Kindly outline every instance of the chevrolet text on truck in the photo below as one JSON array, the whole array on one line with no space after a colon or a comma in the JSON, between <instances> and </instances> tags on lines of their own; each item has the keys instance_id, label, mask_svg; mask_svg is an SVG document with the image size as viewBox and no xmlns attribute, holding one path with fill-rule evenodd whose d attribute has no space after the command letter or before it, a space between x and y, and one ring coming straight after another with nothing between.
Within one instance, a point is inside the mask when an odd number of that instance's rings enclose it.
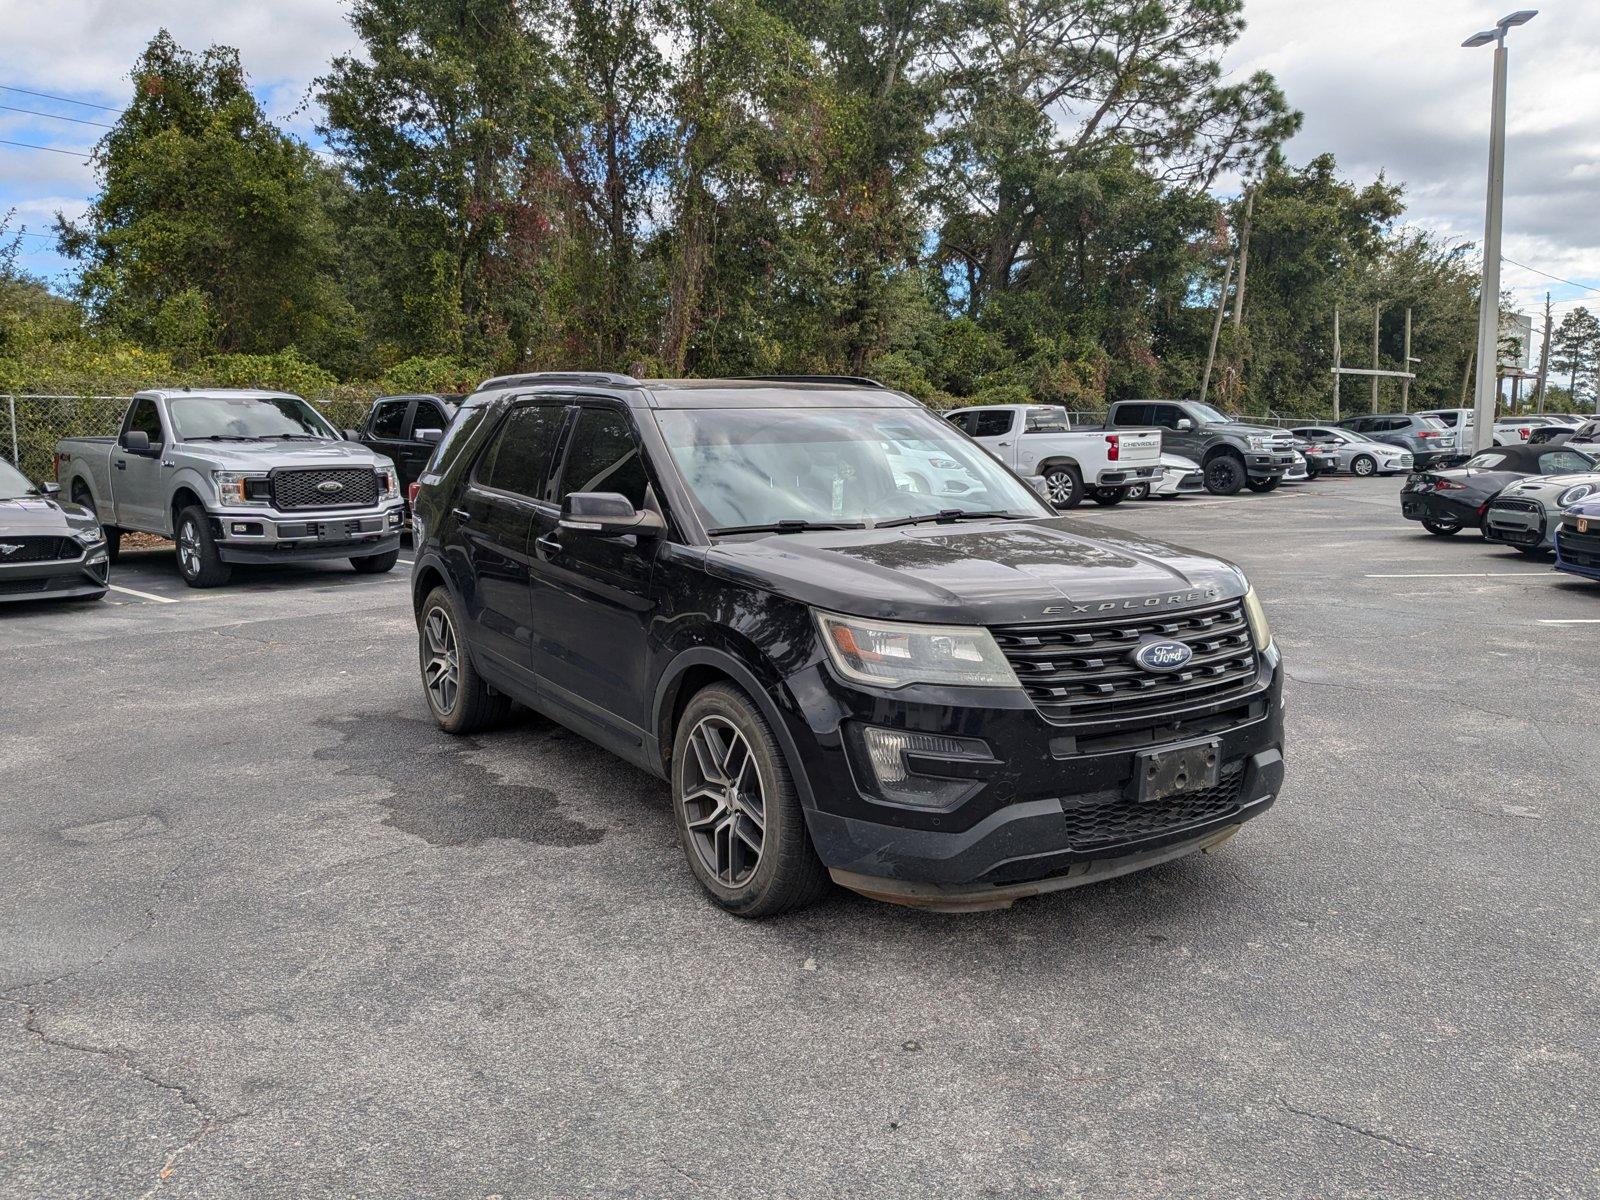
<instances>
[{"instance_id":1,"label":"chevrolet text on truck","mask_svg":"<svg viewBox=\"0 0 1600 1200\"><path fill-rule=\"evenodd\" d=\"M966 407L950 411L946 417L1018 474L1040 482L1051 503L1058 508L1076 507L1086 495L1101 505L1113 505L1127 498L1130 487L1152 484L1163 476L1161 433L1156 429L1107 431L1098 427L1088 430L1072 427L1067 411L1061 406L1015 404Z\"/></svg>"},{"instance_id":2,"label":"chevrolet text on truck","mask_svg":"<svg viewBox=\"0 0 1600 1200\"><path fill-rule=\"evenodd\" d=\"M391 570L398 558L403 507L394 463L341 435L298 396L268 391L226 390L152 390L133 397L116 437L64 438L56 448L56 477L67 499L93 510L104 528L113 560L123 531L135 531L173 537L182 578L193 588L227 583L233 565L347 558L358 572L375 573Z\"/></svg>"},{"instance_id":3,"label":"chevrolet text on truck","mask_svg":"<svg viewBox=\"0 0 1600 1200\"><path fill-rule=\"evenodd\" d=\"M1274 803L1283 779L1283 672L1262 606L1239 568L1208 555L1059 516L1008 467L905 394L853 379L641 381L610 373L545 373L491 379L464 402L418 484L413 588L421 688L441 729L465 735L504 719L515 700L665 780L690 871L715 902L744 917L764 917L811 902L832 882L881 900L953 910L1006 906L1018 898L1120 875L1218 845ZM933 459L943 476L920 487L910 474Z\"/></svg>"}]
</instances>

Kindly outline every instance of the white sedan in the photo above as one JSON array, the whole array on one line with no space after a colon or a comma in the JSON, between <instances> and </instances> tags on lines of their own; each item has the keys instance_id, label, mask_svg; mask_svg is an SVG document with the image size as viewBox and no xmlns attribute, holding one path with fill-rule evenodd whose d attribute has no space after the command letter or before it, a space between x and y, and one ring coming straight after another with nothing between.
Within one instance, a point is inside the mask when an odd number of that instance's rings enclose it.
<instances>
[{"instance_id":1,"label":"white sedan","mask_svg":"<svg viewBox=\"0 0 1600 1200\"><path fill-rule=\"evenodd\" d=\"M1199 465L1188 458L1169 453L1163 453L1160 460L1161 478L1150 484L1137 484L1128 489L1128 498L1132 500L1157 499L1169 499L1184 495L1206 492L1204 475Z\"/></svg>"}]
</instances>

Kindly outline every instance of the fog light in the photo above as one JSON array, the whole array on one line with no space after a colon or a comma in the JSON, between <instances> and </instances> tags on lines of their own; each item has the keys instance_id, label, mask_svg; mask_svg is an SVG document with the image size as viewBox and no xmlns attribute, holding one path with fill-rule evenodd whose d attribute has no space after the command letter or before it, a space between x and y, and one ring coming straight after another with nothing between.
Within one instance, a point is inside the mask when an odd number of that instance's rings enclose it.
<instances>
[{"instance_id":1,"label":"fog light","mask_svg":"<svg viewBox=\"0 0 1600 1200\"><path fill-rule=\"evenodd\" d=\"M971 770L960 771L965 764L996 763L987 744L980 739L960 738L865 726L861 731L868 762L882 800L923 807L948 807L965 800L982 787L982 782L971 778ZM951 769L949 774L939 774L940 762L919 762L920 770L914 770L907 755L926 756L930 759L947 761Z\"/></svg>"},{"instance_id":2,"label":"fog light","mask_svg":"<svg viewBox=\"0 0 1600 1200\"><path fill-rule=\"evenodd\" d=\"M398 511L394 511L389 513L388 523L391 528L397 528L401 526L402 520L402 514Z\"/></svg>"}]
</instances>

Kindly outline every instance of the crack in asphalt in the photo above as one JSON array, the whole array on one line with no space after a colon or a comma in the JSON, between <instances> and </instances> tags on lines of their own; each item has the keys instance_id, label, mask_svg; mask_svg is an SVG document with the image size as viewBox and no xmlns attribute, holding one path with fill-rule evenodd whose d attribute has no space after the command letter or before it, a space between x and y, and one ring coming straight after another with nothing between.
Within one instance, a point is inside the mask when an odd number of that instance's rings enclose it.
<instances>
[{"instance_id":1,"label":"crack in asphalt","mask_svg":"<svg viewBox=\"0 0 1600 1200\"><path fill-rule=\"evenodd\" d=\"M163 1190L174 1173L177 1161L214 1132L251 1115L247 1110L223 1115L212 1113L188 1085L162 1078L138 1063L131 1052L119 1047L98 1046L54 1036L46 1032L39 1023L38 1005L18 997L4 994L0 998L22 1010L22 1029L38 1038L44 1046L113 1059L118 1066L149 1086L176 1096L182 1105L194 1114L198 1122L197 1128L185 1141L166 1155L151 1187L141 1194L140 1200L146 1200Z\"/></svg>"},{"instance_id":2,"label":"crack in asphalt","mask_svg":"<svg viewBox=\"0 0 1600 1200\"><path fill-rule=\"evenodd\" d=\"M1284 1109L1296 1115L1323 1122L1339 1129L1381 1142L1400 1149L1417 1152L1432 1157L1438 1156L1436 1151L1344 1120L1311 1110L1300 1108L1281 1098L1279 1102Z\"/></svg>"}]
</instances>

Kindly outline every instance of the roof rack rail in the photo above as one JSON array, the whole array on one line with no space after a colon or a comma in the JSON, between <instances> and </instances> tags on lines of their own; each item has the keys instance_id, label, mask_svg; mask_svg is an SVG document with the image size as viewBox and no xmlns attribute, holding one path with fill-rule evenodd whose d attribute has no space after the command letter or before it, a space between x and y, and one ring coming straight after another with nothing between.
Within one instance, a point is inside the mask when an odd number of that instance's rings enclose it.
<instances>
[{"instance_id":1,"label":"roof rack rail","mask_svg":"<svg viewBox=\"0 0 1600 1200\"><path fill-rule=\"evenodd\" d=\"M600 385L626 387L638 387L640 382L631 376L614 372L595 371L591 372L539 372L521 373L494 377L481 382L475 390L482 391L487 389L528 384L559 383Z\"/></svg>"},{"instance_id":2,"label":"roof rack rail","mask_svg":"<svg viewBox=\"0 0 1600 1200\"><path fill-rule=\"evenodd\" d=\"M799 375L768 375L745 377L747 381L755 382L802 383L817 383L840 384L883 388L885 385L871 378L847 375Z\"/></svg>"}]
</instances>

